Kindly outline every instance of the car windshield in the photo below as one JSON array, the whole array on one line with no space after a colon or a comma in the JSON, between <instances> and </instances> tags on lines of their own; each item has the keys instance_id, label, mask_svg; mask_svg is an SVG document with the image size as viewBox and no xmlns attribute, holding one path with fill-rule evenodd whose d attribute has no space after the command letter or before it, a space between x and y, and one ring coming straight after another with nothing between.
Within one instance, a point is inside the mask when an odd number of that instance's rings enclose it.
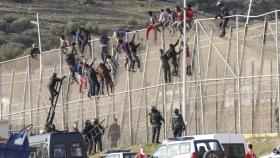
<instances>
[{"instance_id":1,"label":"car windshield","mask_svg":"<svg viewBox=\"0 0 280 158\"><path fill-rule=\"evenodd\" d=\"M73 143L75 144L71 144L70 153L71 156L78 157L82 157L82 151L81 144L79 143Z\"/></svg>"},{"instance_id":2,"label":"car windshield","mask_svg":"<svg viewBox=\"0 0 280 158\"><path fill-rule=\"evenodd\" d=\"M137 153L124 153L123 156L123 158L135 158L136 154Z\"/></svg>"},{"instance_id":3,"label":"car windshield","mask_svg":"<svg viewBox=\"0 0 280 158\"><path fill-rule=\"evenodd\" d=\"M65 144L55 144L54 147L54 158L63 158L67 155L66 154Z\"/></svg>"},{"instance_id":4,"label":"car windshield","mask_svg":"<svg viewBox=\"0 0 280 158\"><path fill-rule=\"evenodd\" d=\"M159 147L153 155L153 158L164 158L166 147L166 145L163 145Z\"/></svg>"}]
</instances>

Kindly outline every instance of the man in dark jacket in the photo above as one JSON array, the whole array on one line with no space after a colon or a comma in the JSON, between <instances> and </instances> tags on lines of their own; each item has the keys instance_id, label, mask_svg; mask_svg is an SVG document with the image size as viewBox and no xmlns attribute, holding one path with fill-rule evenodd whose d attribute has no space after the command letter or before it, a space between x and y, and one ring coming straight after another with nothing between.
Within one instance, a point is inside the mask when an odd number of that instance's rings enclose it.
<instances>
[{"instance_id":1,"label":"man in dark jacket","mask_svg":"<svg viewBox=\"0 0 280 158\"><path fill-rule=\"evenodd\" d=\"M78 82L78 81L75 76L76 68L76 63L77 65L75 54L76 56L75 47L76 46L73 46L72 51L69 53L62 51L62 52L65 56L65 60L68 66L69 66L70 74L70 80L72 85L74 82L74 80L77 84Z\"/></svg>"},{"instance_id":2,"label":"man in dark jacket","mask_svg":"<svg viewBox=\"0 0 280 158\"><path fill-rule=\"evenodd\" d=\"M168 63L169 58L167 53L164 53L162 49L160 49L160 54L161 54L160 58L162 63L162 68L164 73L165 83L171 83L171 75L169 61Z\"/></svg>"},{"instance_id":3,"label":"man in dark jacket","mask_svg":"<svg viewBox=\"0 0 280 158\"><path fill-rule=\"evenodd\" d=\"M108 55L108 43L109 39L107 35L103 35L101 36L99 41L100 41L101 56L103 62L106 62L106 59Z\"/></svg>"},{"instance_id":4,"label":"man in dark jacket","mask_svg":"<svg viewBox=\"0 0 280 158\"><path fill-rule=\"evenodd\" d=\"M219 24L220 28L221 26L222 32L219 36L222 37L224 37L226 33L225 29L227 26L229 20L230 19L226 17L229 16L229 11L227 7L225 5L224 0L219 0L217 3L217 5L220 9L219 13L215 16L215 19L220 18L221 18L221 22Z\"/></svg>"},{"instance_id":5,"label":"man in dark jacket","mask_svg":"<svg viewBox=\"0 0 280 158\"><path fill-rule=\"evenodd\" d=\"M152 126L152 143L159 143L160 130L161 128L162 122L166 122L165 121L161 114L156 108L156 106L153 106L150 113L149 114L150 118L150 122Z\"/></svg>"},{"instance_id":6,"label":"man in dark jacket","mask_svg":"<svg viewBox=\"0 0 280 158\"><path fill-rule=\"evenodd\" d=\"M172 73L174 76L178 76L178 62L177 55L180 53L177 53L176 48L176 47L178 44L181 37L181 35L178 40L177 40L175 44L171 44L170 43L169 48L166 53L168 54L172 61L171 64L172 62L173 68Z\"/></svg>"},{"instance_id":7,"label":"man in dark jacket","mask_svg":"<svg viewBox=\"0 0 280 158\"><path fill-rule=\"evenodd\" d=\"M97 79L96 73L93 67L94 61L90 64L91 65L85 64L86 74L88 78L89 86L88 97L91 97L99 94L100 84Z\"/></svg>"},{"instance_id":8,"label":"man in dark jacket","mask_svg":"<svg viewBox=\"0 0 280 158\"><path fill-rule=\"evenodd\" d=\"M172 128L174 137L181 137L182 135L183 130L185 130L185 124L183 118L184 117L180 114L178 109L175 109L174 112L174 116L172 118Z\"/></svg>"},{"instance_id":9,"label":"man in dark jacket","mask_svg":"<svg viewBox=\"0 0 280 158\"><path fill-rule=\"evenodd\" d=\"M89 155L91 155L91 153L93 145L93 138L92 131L94 127L89 120L86 120L85 127L82 132L83 135L86 143L88 144L88 150L87 148L88 154Z\"/></svg>"},{"instance_id":10,"label":"man in dark jacket","mask_svg":"<svg viewBox=\"0 0 280 158\"><path fill-rule=\"evenodd\" d=\"M115 117L114 122L109 128L108 135L108 140L110 137L111 143L111 148L116 147L119 139L120 139L120 127L117 122L118 122L118 121Z\"/></svg>"},{"instance_id":11,"label":"man in dark jacket","mask_svg":"<svg viewBox=\"0 0 280 158\"><path fill-rule=\"evenodd\" d=\"M51 105L54 106L54 102L53 104L55 96L59 95L58 94L56 87L57 88L56 86L58 82L62 82L62 81L65 77L64 75L62 78L58 78L56 73L53 73L53 75L50 79L50 81L48 85L49 90L51 97L48 99L51 101Z\"/></svg>"},{"instance_id":12,"label":"man in dark jacket","mask_svg":"<svg viewBox=\"0 0 280 158\"><path fill-rule=\"evenodd\" d=\"M91 50L91 46L90 39L91 41L90 31L83 28L80 28L80 38L81 44L80 51L82 56L84 53L85 46L88 45Z\"/></svg>"},{"instance_id":13,"label":"man in dark jacket","mask_svg":"<svg viewBox=\"0 0 280 158\"><path fill-rule=\"evenodd\" d=\"M96 153L96 148L98 144L99 150L99 151L103 151L102 144L102 135L104 135L105 131L104 127L100 124L98 119L96 117L93 122L94 131L94 135L93 142L94 140L93 149L93 153Z\"/></svg>"}]
</instances>

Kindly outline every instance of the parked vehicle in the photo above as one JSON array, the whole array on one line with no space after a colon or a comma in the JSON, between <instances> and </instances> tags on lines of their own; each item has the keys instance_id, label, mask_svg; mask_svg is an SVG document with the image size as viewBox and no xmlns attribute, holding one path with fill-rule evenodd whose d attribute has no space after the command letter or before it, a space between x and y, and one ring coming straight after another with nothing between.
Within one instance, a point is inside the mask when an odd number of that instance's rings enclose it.
<instances>
[{"instance_id":1,"label":"parked vehicle","mask_svg":"<svg viewBox=\"0 0 280 158\"><path fill-rule=\"evenodd\" d=\"M246 148L247 148L245 140L243 136L244 135L238 134L210 134L208 135L200 135L199 137L202 139L216 139L220 142L224 149L225 155L228 158L244 158L246 153Z\"/></svg>"},{"instance_id":2,"label":"parked vehicle","mask_svg":"<svg viewBox=\"0 0 280 158\"><path fill-rule=\"evenodd\" d=\"M108 151L104 154L106 155L101 156L101 158L135 158L135 157L137 153L133 152L132 152L129 150L112 150Z\"/></svg>"},{"instance_id":3,"label":"parked vehicle","mask_svg":"<svg viewBox=\"0 0 280 158\"><path fill-rule=\"evenodd\" d=\"M8 139L9 138L8 131L8 126L9 128L8 124L9 125L8 121L4 120L0 120L0 130L1 128L0 133L0 142L2 138L3 139Z\"/></svg>"},{"instance_id":4,"label":"parked vehicle","mask_svg":"<svg viewBox=\"0 0 280 158\"><path fill-rule=\"evenodd\" d=\"M151 157L154 158L206 158L211 157L220 158L224 158L224 150L222 146L218 140L209 138L210 139L205 139L205 137L195 136L189 136L187 137L169 138L162 143Z\"/></svg>"},{"instance_id":5,"label":"parked vehicle","mask_svg":"<svg viewBox=\"0 0 280 158\"><path fill-rule=\"evenodd\" d=\"M13 132L9 138L6 142L0 142L0 158L28 158L30 154L30 149L28 139L28 134L32 127L32 125L28 125L28 126L21 130L17 132Z\"/></svg>"},{"instance_id":6,"label":"parked vehicle","mask_svg":"<svg viewBox=\"0 0 280 158\"><path fill-rule=\"evenodd\" d=\"M63 157L72 158L87 158L87 154L86 151L87 147L85 143L81 134L82 133L76 132L65 133L63 132L55 132L53 133L48 133L39 135L31 136L29 138L29 143L31 150L30 158L65 158Z\"/></svg>"},{"instance_id":7,"label":"parked vehicle","mask_svg":"<svg viewBox=\"0 0 280 158\"><path fill-rule=\"evenodd\" d=\"M280 144L278 147L274 148L272 152L271 153L267 153L267 154L261 156L260 158L280 158Z\"/></svg>"}]
</instances>

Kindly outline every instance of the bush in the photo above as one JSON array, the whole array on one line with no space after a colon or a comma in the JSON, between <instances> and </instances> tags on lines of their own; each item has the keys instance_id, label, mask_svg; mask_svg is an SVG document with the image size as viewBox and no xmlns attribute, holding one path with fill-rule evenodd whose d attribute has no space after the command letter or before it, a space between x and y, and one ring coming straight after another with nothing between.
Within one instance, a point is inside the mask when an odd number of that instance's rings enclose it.
<instances>
[{"instance_id":1,"label":"bush","mask_svg":"<svg viewBox=\"0 0 280 158\"><path fill-rule=\"evenodd\" d=\"M37 29L28 29L24 31L23 30L22 35L31 37L34 39L32 40L38 39L38 33Z\"/></svg>"},{"instance_id":2,"label":"bush","mask_svg":"<svg viewBox=\"0 0 280 158\"><path fill-rule=\"evenodd\" d=\"M25 18L21 18L23 19L19 19L15 21L11 24L10 29L12 32L19 33L24 31L25 30L32 28L32 24L29 22L32 20Z\"/></svg>"},{"instance_id":3,"label":"bush","mask_svg":"<svg viewBox=\"0 0 280 158\"><path fill-rule=\"evenodd\" d=\"M10 24L11 23L15 21L16 19L17 21L17 18L13 16L6 16L2 19L4 20L8 23Z\"/></svg>"},{"instance_id":4,"label":"bush","mask_svg":"<svg viewBox=\"0 0 280 158\"><path fill-rule=\"evenodd\" d=\"M78 30L81 26L81 24L76 22L68 22L66 26L65 27L64 31L64 35L68 35L72 32L71 31L75 30L74 31Z\"/></svg>"},{"instance_id":5,"label":"bush","mask_svg":"<svg viewBox=\"0 0 280 158\"><path fill-rule=\"evenodd\" d=\"M14 35L16 36L12 36L10 40L12 42L19 43L25 45L27 47L31 47L34 42L34 40L30 37L23 35Z\"/></svg>"},{"instance_id":6,"label":"bush","mask_svg":"<svg viewBox=\"0 0 280 158\"><path fill-rule=\"evenodd\" d=\"M127 20L128 27L129 26L133 26L138 24L135 18L131 17L130 16Z\"/></svg>"},{"instance_id":7,"label":"bush","mask_svg":"<svg viewBox=\"0 0 280 158\"><path fill-rule=\"evenodd\" d=\"M8 60L12 59L24 53L24 50L27 48L22 44L11 42L9 43L5 44L0 47L0 53L1 51L0 59L1 61Z\"/></svg>"},{"instance_id":8,"label":"bush","mask_svg":"<svg viewBox=\"0 0 280 158\"><path fill-rule=\"evenodd\" d=\"M0 22L0 31L1 31L7 32L8 30L8 28L9 24L5 21L7 20L1 19Z\"/></svg>"},{"instance_id":9,"label":"bush","mask_svg":"<svg viewBox=\"0 0 280 158\"><path fill-rule=\"evenodd\" d=\"M66 25L52 25L50 28L51 31L54 35L59 36L63 35L64 34L65 26Z\"/></svg>"}]
</instances>

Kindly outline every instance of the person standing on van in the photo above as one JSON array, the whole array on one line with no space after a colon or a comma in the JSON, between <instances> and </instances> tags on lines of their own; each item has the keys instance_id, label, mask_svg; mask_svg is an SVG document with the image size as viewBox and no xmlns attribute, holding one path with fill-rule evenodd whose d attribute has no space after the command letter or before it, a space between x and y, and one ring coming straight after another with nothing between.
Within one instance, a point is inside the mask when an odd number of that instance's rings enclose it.
<instances>
[{"instance_id":1,"label":"person standing on van","mask_svg":"<svg viewBox=\"0 0 280 158\"><path fill-rule=\"evenodd\" d=\"M91 155L91 153L93 145L92 129L95 127L91 124L90 120L86 120L85 124L85 128L83 129L82 134L84 137L85 141L87 144L88 145L87 148L88 155Z\"/></svg>"},{"instance_id":2,"label":"person standing on van","mask_svg":"<svg viewBox=\"0 0 280 158\"><path fill-rule=\"evenodd\" d=\"M157 109L156 106L153 106L150 113L149 112L151 127L152 125L152 143L159 143L160 129L161 131L162 122L166 122L165 121L161 114Z\"/></svg>"},{"instance_id":3,"label":"person standing on van","mask_svg":"<svg viewBox=\"0 0 280 158\"><path fill-rule=\"evenodd\" d=\"M248 148L247 152L245 156L245 158L256 158L256 156L253 150L253 145L252 144L248 144Z\"/></svg>"},{"instance_id":4,"label":"person standing on van","mask_svg":"<svg viewBox=\"0 0 280 158\"><path fill-rule=\"evenodd\" d=\"M95 154L97 150L96 149L98 144L99 150L99 151L103 151L102 144L102 136L104 135L105 131L104 127L100 124L98 119L96 117L93 122L94 131L94 135L93 142L94 140L93 147L93 153Z\"/></svg>"},{"instance_id":5,"label":"person standing on van","mask_svg":"<svg viewBox=\"0 0 280 158\"><path fill-rule=\"evenodd\" d=\"M179 109L176 108L174 111L174 116L172 118L172 128L174 137L181 137L182 135L183 130L185 130L185 124L183 118L183 116L179 113Z\"/></svg>"}]
</instances>

